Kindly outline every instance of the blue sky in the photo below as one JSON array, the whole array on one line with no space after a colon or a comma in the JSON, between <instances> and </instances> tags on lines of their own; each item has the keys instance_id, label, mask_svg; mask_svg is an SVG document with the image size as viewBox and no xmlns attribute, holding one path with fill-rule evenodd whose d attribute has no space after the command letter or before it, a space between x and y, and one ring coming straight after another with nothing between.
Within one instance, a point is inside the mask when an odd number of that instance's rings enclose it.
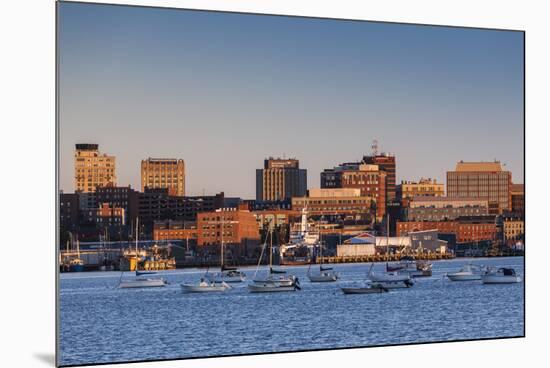
<instances>
[{"instance_id":1,"label":"blue sky","mask_svg":"<svg viewBox=\"0 0 550 368\"><path fill-rule=\"evenodd\" d=\"M101 151L117 156L118 184L140 188L140 160L149 157L177 157L186 160L186 192L191 195L224 191L228 196L255 197L255 171L267 156L298 157L301 167L308 169L308 187L319 187L319 172L341 162L355 160L370 152L371 140L378 139L380 149L397 155L397 180L417 180L421 177L432 177L444 182L446 171L453 169L457 161L499 160L505 163L515 182L523 182L523 33L517 32L328 20L85 4L61 3L59 11L60 185L64 191L73 191L73 144L80 142L99 143Z\"/></svg>"}]
</instances>

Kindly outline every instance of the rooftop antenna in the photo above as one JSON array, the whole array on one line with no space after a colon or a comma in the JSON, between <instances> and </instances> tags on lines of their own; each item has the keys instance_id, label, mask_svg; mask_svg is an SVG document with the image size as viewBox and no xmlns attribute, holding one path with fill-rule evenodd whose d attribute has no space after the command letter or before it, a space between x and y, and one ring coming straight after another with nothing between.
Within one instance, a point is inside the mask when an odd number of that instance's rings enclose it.
<instances>
[{"instance_id":1,"label":"rooftop antenna","mask_svg":"<svg viewBox=\"0 0 550 368\"><path fill-rule=\"evenodd\" d=\"M375 139L374 139L371 146L372 152L373 157L378 155L378 141Z\"/></svg>"}]
</instances>

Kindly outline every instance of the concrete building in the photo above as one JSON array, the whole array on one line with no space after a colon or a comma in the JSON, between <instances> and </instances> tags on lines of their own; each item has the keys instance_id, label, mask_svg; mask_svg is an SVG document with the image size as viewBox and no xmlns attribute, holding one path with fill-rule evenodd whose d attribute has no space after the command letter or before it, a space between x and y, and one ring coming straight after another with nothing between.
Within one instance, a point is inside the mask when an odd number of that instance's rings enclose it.
<instances>
[{"instance_id":1,"label":"concrete building","mask_svg":"<svg viewBox=\"0 0 550 368\"><path fill-rule=\"evenodd\" d=\"M321 188L326 189L347 188L360 189L360 196L373 198L376 204L376 215L377 219L383 218L386 212L386 172L381 170L378 165L358 163L346 163L331 169L326 169L321 174Z\"/></svg>"},{"instance_id":2,"label":"concrete building","mask_svg":"<svg viewBox=\"0 0 550 368\"><path fill-rule=\"evenodd\" d=\"M310 189L308 197L296 197L292 198L292 209L296 211L301 212L304 207L307 208L308 214L312 216L351 216L357 218L369 217L378 215L376 210L377 198L374 194L368 195L362 195L360 188L322 188L320 189Z\"/></svg>"},{"instance_id":3,"label":"concrete building","mask_svg":"<svg viewBox=\"0 0 550 368\"><path fill-rule=\"evenodd\" d=\"M368 164L372 164L377 165L380 169L386 173L385 186L385 200L389 202L396 198L396 156L388 153L384 153L380 154L374 154L370 156L363 156L363 163Z\"/></svg>"},{"instance_id":4,"label":"concrete building","mask_svg":"<svg viewBox=\"0 0 550 368\"><path fill-rule=\"evenodd\" d=\"M221 209L211 212L201 213L197 215L197 242L199 246L222 244L221 243L223 239L224 244L241 245L258 245L260 238L260 233L256 218L252 213L244 208L234 209Z\"/></svg>"},{"instance_id":5,"label":"concrete building","mask_svg":"<svg viewBox=\"0 0 550 368\"><path fill-rule=\"evenodd\" d=\"M525 232L525 226L523 218L519 216L504 216L502 220L503 222L503 231L504 239L507 244L512 245L517 241L524 240Z\"/></svg>"},{"instance_id":6,"label":"concrete building","mask_svg":"<svg viewBox=\"0 0 550 368\"><path fill-rule=\"evenodd\" d=\"M252 211L253 214L257 220L259 229L260 228L265 225L270 224L273 226L289 225L299 220L300 218L300 211L287 209L271 209L273 210L266 209L268 210Z\"/></svg>"},{"instance_id":7,"label":"concrete building","mask_svg":"<svg viewBox=\"0 0 550 368\"><path fill-rule=\"evenodd\" d=\"M501 214L505 211L510 211L512 208L511 190L512 177L511 172L503 170L500 162L464 162L462 161L456 164L456 170L447 172L447 196L452 197L479 198L488 199L489 211L492 214Z\"/></svg>"},{"instance_id":8,"label":"concrete building","mask_svg":"<svg viewBox=\"0 0 550 368\"><path fill-rule=\"evenodd\" d=\"M289 159L274 158L270 157L264 161L264 169L256 169L256 201L275 201L289 199L293 197L305 196L307 189L307 169L299 169L299 160L293 158Z\"/></svg>"},{"instance_id":9,"label":"concrete building","mask_svg":"<svg viewBox=\"0 0 550 368\"><path fill-rule=\"evenodd\" d=\"M465 216L475 216L488 215L488 200L478 198L444 197L414 197L409 199L408 207L404 209L406 221L436 221L451 220Z\"/></svg>"},{"instance_id":10,"label":"concrete building","mask_svg":"<svg viewBox=\"0 0 550 368\"><path fill-rule=\"evenodd\" d=\"M100 153L98 149L98 144L76 144L74 156L74 181L75 191L87 193L95 191L98 186L116 185L115 157Z\"/></svg>"},{"instance_id":11,"label":"concrete building","mask_svg":"<svg viewBox=\"0 0 550 368\"><path fill-rule=\"evenodd\" d=\"M444 196L444 183L437 183L436 179L427 178L429 179L421 178L419 182L406 181L402 181L400 185L397 186L397 198L400 200L407 199L415 197L440 197Z\"/></svg>"},{"instance_id":12,"label":"concrete building","mask_svg":"<svg viewBox=\"0 0 550 368\"><path fill-rule=\"evenodd\" d=\"M146 188L154 189L159 188L167 188L169 195L176 196L185 196L185 165L184 160L180 159L154 158L149 158L146 160L141 160L141 191L144 192Z\"/></svg>"},{"instance_id":13,"label":"concrete building","mask_svg":"<svg viewBox=\"0 0 550 368\"><path fill-rule=\"evenodd\" d=\"M512 212L518 215L524 216L525 208L525 199L524 184L511 184L511 188Z\"/></svg>"}]
</instances>

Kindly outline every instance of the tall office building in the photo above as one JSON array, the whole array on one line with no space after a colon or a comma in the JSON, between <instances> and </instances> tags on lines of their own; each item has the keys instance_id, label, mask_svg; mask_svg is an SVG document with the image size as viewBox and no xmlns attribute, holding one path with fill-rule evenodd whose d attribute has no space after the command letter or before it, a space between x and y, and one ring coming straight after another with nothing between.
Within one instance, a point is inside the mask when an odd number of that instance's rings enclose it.
<instances>
[{"instance_id":1,"label":"tall office building","mask_svg":"<svg viewBox=\"0 0 550 368\"><path fill-rule=\"evenodd\" d=\"M116 185L115 157L100 153L98 149L98 144L75 144L74 164L75 176L75 191L86 193L94 192L97 187L113 185Z\"/></svg>"},{"instance_id":2,"label":"tall office building","mask_svg":"<svg viewBox=\"0 0 550 368\"><path fill-rule=\"evenodd\" d=\"M256 200L261 201L272 201L288 199L295 197L305 196L307 189L307 169L299 169L299 160L295 159L270 158L264 160L264 169L256 169Z\"/></svg>"},{"instance_id":3,"label":"tall office building","mask_svg":"<svg viewBox=\"0 0 550 368\"><path fill-rule=\"evenodd\" d=\"M480 198L488 200L489 214L502 214L502 212L511 210L512 206L511 192L512 178L511 172L503 170L500 162L465 162L461 161L457 163L455 171L447 171L447 196L451 197L472 198Z\"/></svg>"},{"instance_id":4,"label":"tall office building","mask_svg":"<svg viewBox=\"0 0 550 368\"><path fill-rule=\"evenodd\" d=\"M183 159L147 158L149 159L141 161L141 191L144 192L145 188L154 189L161 188L168 189L169 195L178 196L185 196L185 164Z\"/></svg>"},{"instance_id":5,"label":"tall office building","mask_svg":"<svg viewBox=\"0 0 550 368\"><path fill-rule=\"evenodd\" d=\"M386 172L386 193L385 198L387 202L393 201L396 197L396 156L388 153L380 153L382 154L373 153L373 156L363 156L363 163L368 164L377 165L381 170Z\"/></svg>"}]
</instances>

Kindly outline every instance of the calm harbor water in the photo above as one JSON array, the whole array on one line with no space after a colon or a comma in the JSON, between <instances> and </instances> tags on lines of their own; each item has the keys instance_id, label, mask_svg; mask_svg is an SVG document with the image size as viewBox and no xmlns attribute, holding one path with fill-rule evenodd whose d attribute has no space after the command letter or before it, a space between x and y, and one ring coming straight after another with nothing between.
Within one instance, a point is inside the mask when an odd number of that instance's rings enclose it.
<instances>
[{"instance_id":1,"label":"calm harbor water","mask_svg":"<svg viewBox=\"0 0 550 368\"><path fill-rule=\"evenodd\" d=\"M205 270L176 270L159 273L171 283L164 288L142 289L117 289L121 272L102 272L62 274L60 284L60 364L66 365L158 359L166 359L318 349L484 338L520 336L524 334L523 282L509 285L483 285L480 281L452 282L444 278L445 273L457 270L465 263L513 267L523 277L523 257L459 260L433 262L433 277L416 279L416 285L409 289L392 290L388 293L365 295L343 295L338 286L363 281L371 264L347 264L335 266L342 279L335 283L310 283L306 276L307 266L287 267L288 272L299 276L302 291L284 293L250 294L245 282L224 293L182 294L179 284L183 282L196 282ZM248 278L252 278L255 268L244 268ZM383 270L385 264L376 264L374 270ZM124 277L131 278L132 274L128 271Z\"/></svg>"}]
</instances>

